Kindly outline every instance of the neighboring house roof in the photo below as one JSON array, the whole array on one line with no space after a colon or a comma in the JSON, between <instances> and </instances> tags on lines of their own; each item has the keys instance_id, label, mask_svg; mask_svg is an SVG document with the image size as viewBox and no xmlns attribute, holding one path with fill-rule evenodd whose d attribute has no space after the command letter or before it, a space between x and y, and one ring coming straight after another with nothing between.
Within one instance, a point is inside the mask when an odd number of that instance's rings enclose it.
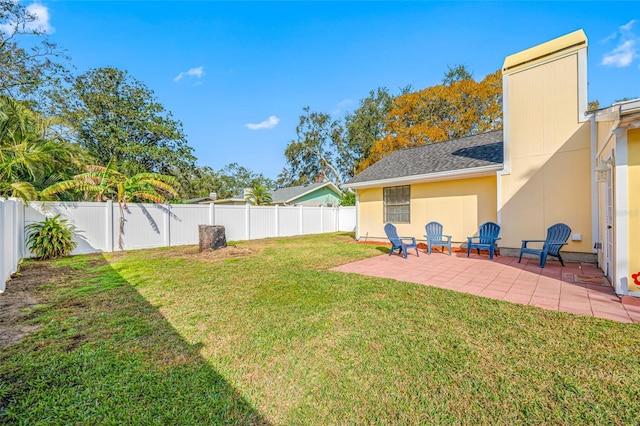
<instances>
[{"instance_id":1,"label":"neighboring house roof","mask_svg":"<svg viewBox=\"0 0 640 426\"><path fill-rule=\"evenodd\" d=\"M213 198L209 197L198 197L200 198L189 199L185 200L185 203L188 204L196 204L206 202L211 202L215 201Z\"/></svg>"},{"instance_id":2,"label":"neighboring house roof","mask_svg":"<svg viewBox=\"0 0 640 426\"><path fill-rule=\"evenodd\" d=\"M291 204L295 202L306 195L325 187L329 188L335 192L337 196L342 196L342 191L337 186L330 182L322 182L313 184L288 187L282 188L270 191L272 198L272 204ZM221 204L239 202L245 202L244 193L242 193L227 199L216 200L216 204ZM203 202L207 201L208 197L201 199L195 199L194 203ZM191 200L186 201L190 202Z\"/></svg>"},{"instance_id":3,"label":"neighboring house roof","mask_svg":"<svg viewBox=\"0 0 640 426\"><path fill-rule=\"evenodd\" d=\"M480 173L494 172L503 168L503 131L501 130L442 142L434 143L405 149L393 152L366 169L343 185L348 188L369 187L380 184L409 183L417 181L466 175L470 176Z\"/></svg>"},{"instance_id":4,"label":"neighboring house roof","mask_svg":"<svg viewBox=\"0 0 640 426\"><path fill-rule=\"evenodd\" d=\"M215 203L218 204L226 204L241 203L245 203L246 201L243 195L238 195L231 198L216 200Z\"/></svg>"},{"instance_id":5,"label":"neighboring house roof","mask_svg":"<svg viewBox=\"0 0 640 426\"><path fill-rule=\"evenodd\" d=\"M342 196L342 191L331 182L321 182L307 185L288 187L278 189L271 191L272 199L272 203L280 203L289 204L302 197L313 192L325 187L328 187L334 191L338 196Z\"/></svg>"}]
</instances>

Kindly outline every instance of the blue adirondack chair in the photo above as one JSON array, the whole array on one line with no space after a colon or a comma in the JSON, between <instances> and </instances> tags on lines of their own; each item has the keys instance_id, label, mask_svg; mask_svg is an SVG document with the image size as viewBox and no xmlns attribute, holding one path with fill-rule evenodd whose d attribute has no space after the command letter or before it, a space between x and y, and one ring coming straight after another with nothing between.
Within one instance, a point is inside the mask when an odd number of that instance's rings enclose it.
<instances>
[{"instance_id":1,"label":"blue adirondack chair","mask_svg":"<svg viewBox=\"0 0 640 426\"><path fill-rule=\"evenodd\" d=\"M392 245L389 255L391 255L395 249L399 249L399 255L401 252L406 260L407 257L407 249L414 248L416 249L416 255L419 256L416 241L414 237L399 237L397 233L396 227L391 223L387 223L384 228L385 233ZM403 240L411 240L411 242L406 244Z\"/></svg>"},{"instance_id":2,"label":"blue adirondack chair","mask_svg":"<svg viewBox=\"0 0 640 426\"><path fill-rule=\"evenodd\" d=\"M564 266L563 260L560 254L560 251L563 246L568 244L567 241L571 233L571 229L568 225L561 223L557 223L548 228L547 232L547 236L545 240L523 240L522 243L519 259L520 262L524 253L532 254L540 257L540 268L544 267L546 262L547 256L552 256L558 258L562 266ZM544 243L541 249L530 248L526 246L529 243Z\"/></svg>"},{"instance_id":3,"label":"blue adirondack chair","mask_svg":"<svg viewBox=\"0 0 640 426\"><path fill-rule=\"evenodd\" d=\"M432 247L441 246L444 253L444 247L448 247L450 256L452 252L451 243L451 235L443 235L443 226L439 223L434 221L429 223L425 226L426 232L425 236L427 241L428 251L429 256L432 251Z\"/></svg>"},{"instance_id":4,"label":"blue adirondack chair","mask_svg":"<svg viewBox=\"0 0 640 426\"><path fill-rule=\"evenodd\" d=\"M500 227L498 224L491 222L487 222L480 225L479 229L478 236L467 237L467 257L469 257L471 249L476 249L479 255L481 249L489 251L489 258L492 260L495 252L496 241L500 239L498 236L500 232Z\"/></svg>"}]
</instances>

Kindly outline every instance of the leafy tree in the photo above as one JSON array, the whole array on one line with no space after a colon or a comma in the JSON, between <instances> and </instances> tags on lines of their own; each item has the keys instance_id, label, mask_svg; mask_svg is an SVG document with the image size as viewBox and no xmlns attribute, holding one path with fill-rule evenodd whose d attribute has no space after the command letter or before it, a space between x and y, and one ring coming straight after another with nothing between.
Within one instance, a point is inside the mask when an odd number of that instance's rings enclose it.
<instances>
[{"instance_id":1,"label":"leafy tree","mask_svg":"<svg viewBox=\"0 0 640 426\"><path fill-rule=\"evenodd\" d=\"M250 189L248 193L244 198L248 201L253 205L266 205L272 203L272 196L269 188L259 183L255 183Z\"/></svg>"},{"instance_id":2,"label":"leafy tree","mask_svg":"<svg viewBox=\"0 0 640 426\"><path fill-rule=\"evenodd\" d=\"M217 177L218 183L213 189L218 195L218 199L229 198L243 193L244 189L261 185L268 188L274 187L274 183L271 179L267 178L261 174L253 172L246 168L235 163L230 163L217 172Z\"/></svg>"},{"instance_id":3,"label":"leafy tree","mask_svg":"<svg viewBox=\"0 0 640 426\"><path fill-rule=\"evenodd\" d=\"M43 29L38 26L38 17L30 8L15 0L0 0L0 93L18 99L33 98L42 95L42 89L53 86L68 74L66 64L69 59L63 50L49 40Z\"/></svg>"},{"instance_id":4,"label":"leafy tree","mask_svg":"<svg viewBox=\"0 0 640 426\"><path fill-rule=\"evenodd\" d=\"M454 83L467 80L473 80L473 74L464 64L459 64L452 67L448 66L442 81L442 84L446 86L450 86Z\"/></svg>"},{"instance_id":5,"label":"leafy tree","mask_svg":"<svg viewBox=\"0 0 640 426\"><path fill-rule=\"evenodd\" d=\"M202 167L195 167L189 171L179 173L177 177L179 182L179 197L184 200L193 198L209 196L210 192L216 192L217 194L221 184L217 172L207 165Z\"/></svg>"},{"instance_id":6,"label":"leafy tree","mask_svg":"<svg viewBox=\"0 0 640 426\"><path fill-rule=\"evenodd\" d=\"M63 181L53 185L43 191L43 195L51 195L65 191L76 190L84 192L84 199L92 198L96 201L112 200L118 203L120 213L119 234L119 248L123 250L123 242L125 219L125 213L128 202L143 201L150 201L154 203L164 203L170 198L178 195L176 188L177 182L174 177L155 173L139 173L129 177L109 166L105 167L96 165L86 166L87 172L74 176L72 180Z\"/></svg>"},{"instance_id":7,"label":"leafy tree","mask_svg":"<svg viewBox=\"0 0 640 426\"><path fill-rule=\"evenodd\" d=\"M444 141L500 129L502 128L502 80L500 71L488 75L481 81L452 79L449 85L438 85L397 97L394 101L386 122L386 136L374 144L367 159L360 164L359 172L394 151L409 147Z\"/></svg>"},{"instance_id":8,"label":"leafy tree","mask_svg":"<svg viewBox=\"0 0 640 426\"><path fill-rule=\"evenodd\" d=\"M287 165L280 178L287 176L291 179L288 183L281 179L282 183L290 185L300 185L314 182L318 176L327 181L332 182L337 185L341 183L342 177L335 159L340 146L344 143L343 135L344 131L343 127L338 120L332 120L330 115L324 113L312 112L309 107L305 107L296 128L297 139L289 143L285 150L285 154Z\"/></svg>"},{"instance_id":9,"label":"leafy tree","mask_svg":"<svg viewBox=\"0 0 640 426\"><path fill-rule=\"evenodd\" d=\"M174 175L195 168L195 158L183 132L181 123L173 119L171 113L165 111L164 107L156 101L153 92L126 72L115 68L99 68L87 72L76 78L71 87L58 89L51 95L55 102L57 115L69 126L77 143L88 150L96 159L99 164L114 164L116 168L126 175L133 175L146 172Z\"/></svg>"},{"instance_id":10,"label":"leafy tree","mask_svg":"<svg viewBox=\"0 0 640 426\"><path fill-rule=\"evenodd\" d=\"M0 95L0 197L18 197L26 201L38 199L39 191L59 180L67 179L80 170L80 164L86 156L78 147L61 140L50 131L51 122L38 113L29 108L26 102L16 100L4 95Z\"/></svg>"},{"instance_id":11,"label":"leafy tree","mask_svg":"<svg viewBox=\"0 0 640 426\"><path fill-rule=\"evenodd\" d=\"M371 149L376 141L383 139L386 135L385 120L389 113L395 97L389 93L388 89L381 87L375 91L371 91L367 97L361 100L358 108L345 116L345 135L344 142L339 148L338 165L343 176L352 177L357 171L361 162L369 156Z\"/></svg>"},{"instance_id":12,"label":"leafy tree","mask_svg":"<svg viewBox=\"0 0 640 426\"><path fill-rule=\"evenodd\" d=\"M343 206L355 206L356 202L356 197L354 192L349 191L345 191L342 196L340 200L340 205Z\"/></svg>"}]
</instances>

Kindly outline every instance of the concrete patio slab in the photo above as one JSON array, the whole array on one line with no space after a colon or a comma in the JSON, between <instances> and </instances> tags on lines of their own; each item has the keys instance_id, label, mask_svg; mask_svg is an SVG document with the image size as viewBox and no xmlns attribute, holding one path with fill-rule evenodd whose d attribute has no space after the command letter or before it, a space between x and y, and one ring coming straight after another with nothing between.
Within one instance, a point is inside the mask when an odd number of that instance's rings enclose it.
<instances>
[{"instance_id":1,"label":"concrete patio slab","mask_svg":"<svg viewBox=\"0 0 640 426\"><path fill-rule=\"evenodd\" d=\"M608 319L619 322L632 323L640 323L640 307L629 304L623 304L606 279L602 280L603 274L595 265L581 263L566 263L564 268L558 261L547 261L545 268L538 268L538 259L523 259L521 263L514 257L498 256L492 261L485 255L472 254L468 259L466 253L454 252L451 256L437 252L429 255L421 251L419 257L410 252L407 260L398 255L382 255L346 264L332 269L336 271L393 279L457 291L513 303L536 306L544 309Z\"/></svg>"}]
</instances>

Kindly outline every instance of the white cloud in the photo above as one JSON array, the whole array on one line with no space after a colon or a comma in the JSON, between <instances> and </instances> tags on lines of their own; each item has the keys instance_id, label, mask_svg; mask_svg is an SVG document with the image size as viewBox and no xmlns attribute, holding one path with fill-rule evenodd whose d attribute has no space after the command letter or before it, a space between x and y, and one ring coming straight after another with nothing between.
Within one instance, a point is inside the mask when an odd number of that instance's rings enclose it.
<instances>
[{"instance_id":1,"label":"white cloud","mask_svg":"<svg viewBox=\"0 0 640 426\"><path fill-rule=\"evenodd\" d=\"M616 30L609 35L600 41L601 44L605 44L611 41L616 39L618 37L618 33Z\"/></svg>"},{"instance_id":2,"label":"white cloud","mask_svg":"<svg viewBox=\"0 0 640 426\"><path fill-rule=\"evenodd\" d=\"M636 20L634 20L636 19L632 20L626 24L619 27L621 31L630 31L634 24L635 24Z\"/></svg>"},{"instance_id":3,"label":"white cloud","mask_svg":"<svg viewBox=\"0 0 640 426\"><path fill-rule=\"evenodd\" d=\"M343 112L349 107L354 104L353 100L349 99L344 99L337 104L335 108L332 112L332 115L337 115Z\"/></svg>"},{"instance_id":4,"label":"white cloud","mask_svg":"<svg viewBox=\"0 0 640 426\"><path fill-rule=\"evenodd\" d=\"M640 57L637 46L640 39L633 33L632 29L636 21L632 20L625 24L620 26L614 37L609 36L604 41L617 40L618 45L612 50L606 53L603 57L601 64L607 66L612 66L620 68L630 66L634 61L636 59Z\"/></svg>"},{"instance_id":5,"label":"white cloud","mask_svg":"<svg viewBox=\"0 0 640 426\"><path fill-rule=\"evenodd\" d=\"M638 57L637 50L635 46L635 40L627 40L610 52L604 55L602 62L603 65L614 66L619 68L626 67L632 64L633 60Z\"/></svg>"},{"instance_id":6,"label":"white cloud","mask_svg":"<svg viewBox=\"0 0 640 426\"><path fill-rule=\"evenodd\" d=\"M36 18L33 21L24 23L19 30L22 31L36 31L51 34L55 32L55 28L51 25L49 11L47 7L39 3L33 3L26 7L26 12ZM15 26L15 22L13 23L7 23L0 25L0 31L8 34L13 33Z\"/></svg>"},{"instance_id":7,"label":"white cloud","mask_svg":"<svg viewBox=\"0 0 640 426\"><path fill-rule=\"evenodd\" d=\"M252 123L245 124L245 128L246 127L252 130L266 129L270 129L276 126L280 121L280 120L277 116L273 115L266 120L256 124Z\"/></svg>"},{"instance_id":8,"label":"white cloud","mask_svg":"<svg viewBox=\"0 0 640 426\"><path fill-rule=\"evenodd\" d=\"M185 77L192 77L201 78L204 74L203 66L199 66L199 67L192 68L187 71L181 72L174 78L174 82L178 82L180 81Z\"/></svg>"}]
</instances>

